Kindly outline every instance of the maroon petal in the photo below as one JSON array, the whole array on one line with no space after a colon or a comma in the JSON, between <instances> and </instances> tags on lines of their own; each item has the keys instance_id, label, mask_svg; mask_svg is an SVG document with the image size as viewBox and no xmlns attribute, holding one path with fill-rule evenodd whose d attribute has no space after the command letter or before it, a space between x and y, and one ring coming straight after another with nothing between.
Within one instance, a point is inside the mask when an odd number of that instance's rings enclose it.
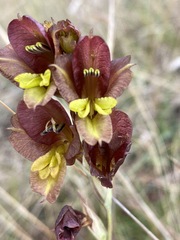
<instances>
[{"instance_id":1,"label":"maroon petal","mask_svg":"<svg viewBox=\"0 0 180 240\"><path fill-rule=\"evenodd\" d=\"M74 77L74 82L77 92L81 97L82 93L83 87L85 84L84 80L85 81L83 73L83 70L86 69L92 68L96 70L97 68L100 72L100 75L97 79L98 82L97 91L102 97L105 92L109 83L110 69L110 56L109 49L107 45L103 39L98 36L86 36L77 44L73 54L73 61L72 61Z\"/></svg>"},{"instance_id":2,"label":"maroon petal","mask_svg":"<svg viewBox=\"0 0 180 240\"><path fill-rule=\"evenodd\" d=\"M47 152L49 151L50 147L47 145L39 143L36 142L31 139L22 128L18 120L17 115L14 115L11 120L13 128L12 129L11 136L10 134L9 140L12 145L17 152L19 153L24 157L32 161L36 160L38 158L43 155Z\"/></svg>"},{"instance_id":3,"label":"maroon petal","mask_svg":"<svg viewBox=\"0 0 180 240\"><path fill-rule=\"evenodd\" d=\"M23 101L20 102L17 109L17 113L18 119L22 127L26 132L29 136L32 139L37 142L45 144L50 145L59 140L60 140L60 135L53 132L50 132L46 135L42 135L42 133L45 129L46 124L53 118L54 119L56 123L70 125L70 121L68 116L63 107L57 101L53 100L49 101L45 106L37 106L35 110L33 109L29 109Z\"/></svg>"},{"instance_id":4,"label":"maroon petal","mask_svg":"<svg viewBox=\"0 0 180 240\"><path fill-rule=\"evenodd\" d=\"M131 144L132 128L132 124L128 116L124 113L115 109L111 115L113 130L113 136L111 142L108 144L103 142L102 145L96 144L95 146L91 146L85 143L84 144L85 157L87 161L90 166L90 171L92 175L97 177L101 181L101 185L112 188L112 179L115 174L120 166L124 161L126 156L130 149Z\"/></svg>"},{"instance_id":5,"label":"maroon petal","mask_svg":"<svg viewBox=\"0 0 180 240\"><path fill-rule=\"evenodd\" d=\"M49 46L49 43L47 33L42 25L30 17L26 16L25 16L17 18L12 21L11 21L8 27L8 34L10 42L14 50L20 58L24 60L25 63L37 73L41 73L45 71L48 67L49 64L53 62L53 53L52 55L51 49L49 49L50 51L37 54L30 53L25 50L26 45L27 46L36 44L38 42L44 43L45 45Z\"/></svg>"},{"instance_id":6,"label":"maroon petal","mask_svg":"<svg viewBox=\"0 0 180 240\"><path fill-rule=\"evenodd\" d=\"M51 29L51 33L54 44L55 50L55 54L56 56L63 53L72 53L80 36L80 32L75 28L69 20L64 20L57 22L57 24L54 24Z\"/></svg>"},{"instance_id":7,"label":"maroon petal","mask_svg":"<svg viewBox=\"0 0 180 240\"><path fill-rule=\"evenodd\" d=\"M14 78L15 77L19 74L25 72L33 73L31 72L33 72L27 64L20 58L18 56L13 49L11 45L8 45L2 49L0 49L0 71L3 75L14 83L15 83ZM17 86L17 83L16 84Z\"/></svg>"},{"instance_id":8,"label":"maroon petal","mask_svg":"<svg viewBox=\"0 0 180 240\"><path fill-rule=\"evenodd\" d=\"M130 69L130 67L134 64L130 64L130 60L131 58L130 56L126 56L118 59L113 60L111 63L111 71L109 84L107 92L107 93L104 95L109 96L116 98L119 97L128 86L130 82L132 77L132 73Z\"/></svg>"},{"instance_id":9,"label":"maroon petal","mask_svg":"<svg viewBox=\"0 0 180 240\"><path fill-rule=\"evenodd\" d=\"M54 81L60 93L60 94L68 103L73 100L78 98L78 96L75 90L73 82L72 63L72 56L68 54L69 55L63 54L65 55L58 55L58 56L55 60L55 64L50 65L50 67Z\"/></svg>"},{"instance_id":10,"label":"maroon petal","mask_svg":"<svg viewBox=\"0 0 180 240\"><path fill-rule=\"evenodd\" d=\"M81 147L81 143L78 132L77 131L74 125L73 125L71 126L70 127L70 128L72 132L73 136L72 135L72 140L71 140L67 151L65 155L65 157L67 165L72 165L74 164L76 159L80 160L81 161L82 156Z\"/></svg>"}]
</instances>

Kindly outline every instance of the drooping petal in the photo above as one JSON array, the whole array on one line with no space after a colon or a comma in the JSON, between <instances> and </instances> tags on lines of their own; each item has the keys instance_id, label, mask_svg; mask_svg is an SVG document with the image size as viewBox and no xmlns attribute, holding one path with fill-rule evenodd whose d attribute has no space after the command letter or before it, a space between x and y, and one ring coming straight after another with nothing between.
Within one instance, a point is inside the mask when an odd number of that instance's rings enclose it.
<instances>
[{"instance_id":1,"label":"drooping petal","mask_svg":"<svg viewBox=\"0 0 180 240\"><path fill-rule=\"evenodd\" d=\"M132 77L132 73L130 69L134 64L132 64L130 63L131 57L129 56L125 56L127 57L124 57L111 61L111 71L109 85L106 93L105 96L110 96L115 98L119 97L128 86L130 82Z\"/></svg>"},{"instance_id":2,"label":"drooping petal","mask_svg":"<svg viewBox=\"0 0 180 240\"><path fill-rule=\"evenodd\" d=\"M54 83L52 81L48 87L49 88L43 87L35 87L27 89L24 90L24 94L23 98L25 102L28 107L29 108L33 108L35 109L38 105L42 105L43 106L48 103L51 99L56 90L56 87Z\"/></svg>"},{"instance_id":3,"label":"drooping petal","mask_svg":"<svg viewBox=\"0 0 180 240\"><path fill-rule=\"evenodd\" d=\"M103 141L108 143L111 141L112 135L112 125L110 116L104 116L99 114L95 114L97 115L92 119L88 117L82 119L78 117L76 117L75 124L76 122L77 129L82 139L90 145L94 145L98 142L101 146L101 144Z\"/></svg>"},{"instance_id":4,"label":"drooping petal","mask_svg":"<svg viewBox=\"0 0 180 240\"><path fill-rule=\"evenodd\" d=\"M79 135L76 129L75 125L74 125L70 126L70 127L72 134L72 139L69 144L68 148L65 154L66 164L69 165L73 165L76 159L79 159L77 160L82 161L82 154L81 143Z\"/></svg>"},{"instance_id":5,"label":"drooping petal","mask_svg":"<svg viewBox=\"0 0 180 240\"><path fill-rule=\"evenodd\" d=\"M19 122L16 113L16 115L13 116L11 121L12 123L12 127L13 127L10 135L9 140L15 150L24 157L32 161L33 161L41 156L45 154L49 151L50 147L49 145L44 144L33 141L23 129Z\"/></svg>"},{"instance_id":6,"label":"drooping petal","mask_svg":"<svg viewBox=\"0 0 180 240\"><path fill-rule=\"evenodd\" d=\"M79 98L75 90L73 83L72 63L72 57L69 53L69 55L59 55L55 60L55 64L52 64L49 66L51 70L53 77L55 83L60 93L60 94L68 103L73 100Z\"/></svg>"},{"instance_id":7,"label":"drooping petal","mask_svg":"<svg viewBox=\"0 0 180 240\"><path fill-rule=\"evenodd\" d=\"M49 37L48 37L44 27L39 23L30 17L26 16L25 16L17 18L11 21L8 27L8 36L11 44L17 55L32 69L37 73L40 73L47 69L49 64L53 62L53 54L51 51L49 41ZM38 54L34 54L29 52L24 47L34 45L38 42L42 43L41 42L49 47L49 51L41 52L40 51Z\"/></svg>"},{"instance_id":8,"label":"drooping petal","mask_svg":"<svg viewBox=\"0 0 180 240\"><path fill-rule=\"evenodd\" d=\"M128 116L124 113L118 110L114 110L111 116L112 123L113 127L113 135L110 143L103 142L100 146L97 142L97 145L91 146L84 142L84 147L85 157L90 167L90 171L92 175L97 177L101 182L103 186L111 188L112 186L112 179L116 172L120 166L124 161L126 156L130 149L132 132L132 124Z\"/></svg>"},{"instance_id":9,"label":"drooping petal","mask_svg":"<svg viewBox=\"0 0 180 240\"><path fill-rule=\"evenodd\" d=\"M97 79L97 89L95 89L96 93L95 92L96 97L98 95L103 96L107 89L109 83L110 69L110 56L109 49L104 40L98 36L86 36L77 44L75 49L73 53L73 58L72 62L74 77L74 84L76 88L76 90L79 96L82 96L83 87L85 86L84 74L84 70L86 69L90 69L91 68L96 70L97 69L100 74L97 75L99 75Z\"/></svg>"},{"instance_id":10,"label":"drooping petal","mask_svg":"<svg viewBox=\"0 0 180 240\"><path fill-rule=\"evenodd\" d=\"M64 179L66 172L66 162L64 158L62 156L61 161L61 162L59 166L59 171L55 178L53 178L50 174L47 178L43 178L41 179L38 171L31 171L30 181L32 189L43 196L45 196L46 200L51 203L55 202L59 194L61 188L63 184Z\"/></svg>"},{"instance_id":11,"label":"drooping petal","mask_svg":"<svg viewBox=\"0 0 180 240\"><path fill-rule=\"evenodd\" d=\"M31 73L33 72L31 68L20 58L18 56L12 48L12 46L11 45L7 45L7 46L1 49L0 50L0 71L3 75L14 83L15 83L14 78L15 77L20 74L24 72L28 72Z\"/></svg>"}]
</instances>

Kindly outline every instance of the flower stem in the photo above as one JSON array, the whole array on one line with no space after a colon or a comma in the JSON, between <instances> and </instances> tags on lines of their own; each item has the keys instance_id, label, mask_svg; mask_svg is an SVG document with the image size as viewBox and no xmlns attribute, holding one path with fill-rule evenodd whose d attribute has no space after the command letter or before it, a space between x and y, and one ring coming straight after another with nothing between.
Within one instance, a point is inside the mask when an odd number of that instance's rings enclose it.
<instances>
[{"instance_id":1,"label":"flower stem","mask_svg":"<svg viewBox=\"0 0 180 240\"><path fill-rule=\"evenodd\" d=\"M108 226L107 230L108 228L107 233L107 240L112 240L112 229L113 231L112 226L112 189L107 189L107 193L104 206L105 206L107 213L107 220Z\"/></svg>"}]
</instances>

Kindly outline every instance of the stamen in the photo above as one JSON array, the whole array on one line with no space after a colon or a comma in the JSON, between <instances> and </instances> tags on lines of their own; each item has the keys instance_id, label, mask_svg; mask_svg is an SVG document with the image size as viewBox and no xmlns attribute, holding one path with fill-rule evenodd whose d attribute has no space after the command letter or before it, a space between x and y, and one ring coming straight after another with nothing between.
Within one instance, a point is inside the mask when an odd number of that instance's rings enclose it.
<instances>
[{"instance_id":1,"label":"stamen","mask_svg":"<svg viewBox=\"0 0 180 240\"><path fill-rule=\"evenodd\" d=\"M90 69L89 67L89 75L92 75L90 76L94 75L95 70L91 67Z\"/></svg>"},{"instance_id":2,"label":"stamen","mask_svg":"<svg viewBox=\"0 0 180 240\"><path fill-rule=\"evenodd\" d=\"M51 132L53 132L57 134L59 134L61 132L65 125L65 123L63 123L59 124L55 122L53 118L51 120L47 122L45 126L45 130L43 132L42 131L40 135L43 136Z\"/></svg>"},{"instance_id":3,"label":"stamen","mask_svg":"<svg viewBox=\"0 0 180 240\"><path fill-rule=\"evenodd\" d=\"M40 42L38 42L34 45L29 45L25 46L25 50L30 53L37 54L47 52L51 51L50 50L49 46L44 43Z\"/></svg>"},{"instance_id":4,"label":"stamen","mask_svg":"<svg viewBox=\"0 0 180 240\"><path fill-rule=\"evenodd\" d=\"M100 70L99 69L95 69L91 67L88 69L84 69L83 72L84 77L91 76L99 77L100 75Z\"/></svg>"},{"instance_id":5,"label":"stamen","mask_svg":"<svg viewBox=\"0 0 180 240\"><path fill-rule=\"evenodd\" d=\"M100 76L100 70L98 69L96 69L94 73L95 76L98 77Z\"/></svg>"},{"instance_id":6,"label":"stamen","mask_svg":"<svg viewBox=\"0 0 180 240\"><path fill-rule=\"evenodd\" d=\"M84 77L87 77L88 75L88 69L84 69L83 71Z\"/></svg>"}]
</instances>

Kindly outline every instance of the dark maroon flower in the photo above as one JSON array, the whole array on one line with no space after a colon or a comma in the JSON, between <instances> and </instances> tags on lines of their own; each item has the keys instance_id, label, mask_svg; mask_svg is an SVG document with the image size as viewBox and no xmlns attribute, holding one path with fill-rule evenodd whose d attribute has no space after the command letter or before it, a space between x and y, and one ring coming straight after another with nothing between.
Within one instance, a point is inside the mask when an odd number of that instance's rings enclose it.
<instances>
[{"instance_id":1,"label":"dark maroon flower","mask_svg":"<svg viewBox=\"0 0 180 240\"><path fill-rule=\"evenodd\" d=\"M30 181L33 190L46 197L47 200L51 203L55 201L59 194L60 189L62 185L66 171L66 165L73 165L77 157L80 157L81 145L80 140L75 127L71 125L71 122L65 110L60 103L54 100L50 100L45 106L39 106L35 109L29 109L23 101L20 102L17 109L17 113L12 118L12 132L10 136L10 141L14 148L23 156L32 161Z\"/></svg>"},{"instance_id":2,"label":"dark maroon flower","mask_svg":"<svg viewBox=\"0 0 180 240\"><path fill-rule=\"evenodd\" d=\"M59 240L74 240L76 236L80 230L84 223L86 216L86 215L79 211L75 210L70 206L67 206L67 205L63 207L59 214L55 224L55 229L56 239Z\"/></svg>"},{"instance_id":3,"label":"dark maroon flower","mask_svg":"<svg viewBox=\"0 0 180 240\"><path fill-rule=\"evenodd\" d=\"M90 167L90 171L92 175L96 177L100 180L102 185L106 187L112 188L112 179L115 174L120 166L124 161L126 156L130 149L131 144L132 128L132 124L128 116L124 113L118 110L114 110L111 116L113 128L113 135L110 143L103 142L100 146L97 142L97 144L93 146L84 143L84 149L85 157Z\"/></svg>"},{"instance_id":4,"label":"dark maroon flower","mask_svg":"<svg viewBox=\"0 0 180 240\"><path fill-rule=\"evenodd\" d=\"M29 108L34 108L38 105L45 105L55 93L56 89L49 67L50 64L54 63L55 55L72 52L80 35L78 30L68 20L64 21L59 21L56 25L53 21L51 22L46 21L42 24L30 17L26 16L19 17L11 21L8 26L8 35L10 44L0 50L0 72L14 83L24 90L24 100Z\"/></svg>"},{"instance_id":5,"label":"dark maroon flower","mask_svg":"<svg viewBox=\"0 0 180 240\"><path fill-rule=\"evenodd\" d=\"M86 36L77 43L72 56L58 56L55 60L55 63L50 66L55 83L61 95L69 104L70 110L76 113L75 122L80 135L88 144L93 145L103 142L110 143L112 136L112 125L110 115L117 102L116 98L120 96L130 83L132 76L130 68L133 64L130 64L130 56L125 57L110 61L110 54L108 46L102 38L98 36L91 36Z\"/></svg>"},{"instance_id":6,"label":"dark maroon flower","mask_svg":"<svg viewBox=\"0 0 180 240\"><path fill-rule=\"evenodd\" d=\"M80 36L80 32L75 28L69 20L61 20L63 21L58 21L57 24L53 24L52 28L50 29L53 40L55 51L55 56L58 56L59 54L68 53L66 54L72 53L78 41Z\"/></svg>"}]
</instances>

